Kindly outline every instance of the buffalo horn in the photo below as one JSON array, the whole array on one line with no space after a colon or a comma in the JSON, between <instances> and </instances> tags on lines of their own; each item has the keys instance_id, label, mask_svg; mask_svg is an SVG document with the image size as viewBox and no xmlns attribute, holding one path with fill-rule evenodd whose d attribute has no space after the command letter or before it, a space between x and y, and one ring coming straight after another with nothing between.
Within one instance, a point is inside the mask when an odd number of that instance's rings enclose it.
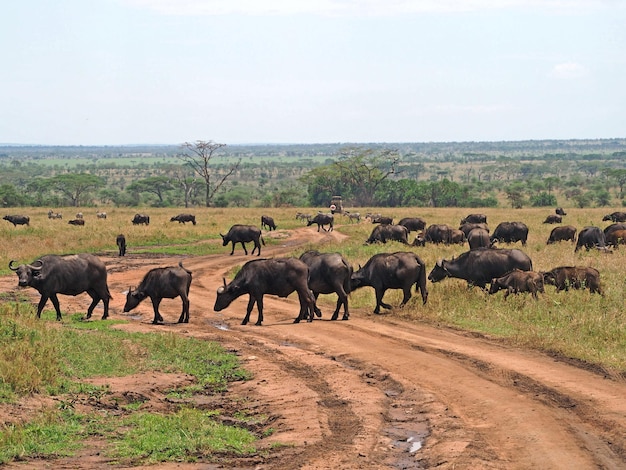
<instances>
[{"instance_id":1,"label":"buffalo horn","mask_svg":"<svg viewBox=\"0 0 626 470\"><path fill-rule=\"evenodd\" d=\"M9 263L9 269L13 271L17 271L18 268L17 267L13 267L12 264L16 261L12 260Z\"/></svg>"},{"instance_id":2,"label":"buffalo horn","mask_svg":"<svg viewBox=\"0 0 626 470\"><path fill-rule=\"evenodd\" d=\"M42 268L44 263L43 262L40 258L33 263L33 264L27 266L33 270L38 271ZM39 263L36 265L34 264Z\"/></svg>"}]
</instances>

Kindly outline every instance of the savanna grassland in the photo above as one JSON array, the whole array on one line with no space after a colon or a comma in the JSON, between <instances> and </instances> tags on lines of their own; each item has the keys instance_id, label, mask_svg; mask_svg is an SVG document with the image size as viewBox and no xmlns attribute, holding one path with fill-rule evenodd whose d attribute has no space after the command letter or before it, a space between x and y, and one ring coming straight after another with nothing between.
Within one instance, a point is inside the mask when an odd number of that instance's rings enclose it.
<instances>
[{"instance_id":1,"label":"savanna grassland","mask_svg":"<svg viewBox=\"0 0 626 470\"><path fill-rule=\"evenodd\" d=\"M393 314L409 321L424 321L487 334L522 346L548 351L618 371L626 371L626 317L623 312L626 249L615 250L609 254L594 250L574 252L574 245L568 242L546 245L547 238L554 226L542 222L553 210L546 208L473 210L454 208L387 208L375 210L398 220L405 216L421 216L429 223L446 223L456 227L462 217L471 212L485 212L492 231L500 221L521 221L530 226L528 244L523 248L520 243L509 246L520 248L531 257L535 272L568 265L591 266L600 270L604 295L591 294L586 289L557 293L553 286L546 286L546 291L536 302L528 295L511 296L505 301L502 293L491 296L477 288L468 289L464 281L447 279L435 284L428 282L429 300L425 306L414 297L405 308ZM226 252L230 248L222 247L220 235L235 223L259 225L261 213L273 216L278 225L278 235L264 237L267 244L280 243L289 230L304 226L295 218L296 208L269 209L201 208L192 210L199 222L196 226L169 221L178 211L171 209L150 209L145 211L151 218L150 226L134 225L130 222L136 210L111 208L105 221L96 219L95 213L85 212L85 227L68 226L66 219L49 220L44 209L29 209L25 212L31 217L30 226L13 226L7 222L0 226L0 273L9 274L8 261L30 262L43 254L89 252L112 255L116 253L115 238L118 233L125 234L130 253L166 253L193 256ZM467 250L467 246L430 245L409 248L394 242L383 245L363 246L373 227L369 222L350 223L346 217L336 215L336 229L349 237L338 246L325 246L320 249L341 252L357 268L375 253L409 250L417 252L426 264L428 274L439 258L448 259ZM613 208L567 208L563 223L580 229L587 225L608 226L601 218ZM365 288L351 294L352 308L374 309L373 289ZM400 304L401 291L389 291L385 299L393 305ZM320 302L334 303L334 296L322 296ZM351 208L364 214L373 208ZM70 217L74 210L67 208L61 210ZM25 211L17 209L7 213L20 213ZM292 253L298 257L302 250Z\"/></svg>"}]
</instances>

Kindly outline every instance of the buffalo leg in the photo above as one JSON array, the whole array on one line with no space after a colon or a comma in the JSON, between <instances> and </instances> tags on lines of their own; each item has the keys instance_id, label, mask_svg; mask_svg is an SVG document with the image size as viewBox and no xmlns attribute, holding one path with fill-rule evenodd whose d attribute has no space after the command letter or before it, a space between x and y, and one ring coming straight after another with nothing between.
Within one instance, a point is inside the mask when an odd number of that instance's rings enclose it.
<instances>
[{"instance_id":1,"label":"buffalo leg","mask_svg":"<svg viewBox=\"0 0 626 470\"><path fill-rule=\"evenodd\" d=\"M382 307L386 309L390 309L393 307L392 306L388 304L383 302L383 297L385 293L385 289L376 289L375 296L376 294L376 307L374 311L375 314L380 314L380 307Z\"/></svg>"},{"instance_id":2,"label":"buffalo leg","mask_svg":"<svg viewBox=\"0 0 626 470\"><path fill-rule=\"evenodd\" d=\"M87 292L92 298L92 302L89 307L87 311L86 319L90 319L96 306L101 299L99 295L96 294L98 293L88 291Z\"/></svg>"},{"instance_id":3,"label":"buffalo leg","mask_svg":"<svg viewBox=\"0 0 626 470\"><path fill-rule=\"evenodd\" d=\"M249 301L247 307L246 314L241 324L245 325L248 323L250 316L252 310L256 302L256 299L251 295L250 294Z\"/></svg>"},{"instance_id":4,"label":"buffalo leg","mask_svg":"<svg viewBox=\"0 0 626 470\"><path fill-rule=\"evenodd\" d=\"M315 299L315 304L314 308L315 314L319 317L323 316L322 315L322 313L316 303L319 296L319 292L317 292L313 294ZM336 319L336 315L334 315L332 319ZM302 311L301 309L301 313L302 315Z\"/></svg>"},{"instance_id":5,"label":"buffalo leg","mask_svg":"<svg viewBox=\"0 0 626 470\"><path fill-rule=\"evenodd\" d=\"M242 246L246 256L247 255L248 255L247 249L244 242L242 242L244 241L240 242Z\"/></svg>"},{"instance_id":6,"label":"buffalo leg","mask_svg":"<svg viewBox=\"0 0 626 470\"><path fill-rule=\"evenodd\" d=\"M37 314L37 318L40 318L41 314L42 311L49 297L45 295L42 294L41 298L38 305Z\"/></svg>"},{"instance_id":7,"label":"buffalo leg","mask_svg":"<svg viewBox=\"0 0 626 470\"><path fill-rule=\"evenodd\" d=\"M106 296L102 298L104 308L104 312L102 318L102 320L104 320L108 318L109 314L109 300L110 300L108 295L104 295Z\"/></svg>"},{"instance_id":8,"label":"buffalo leg","mask_svg":"<svg viewBox=\"0 0 626 470\"><path fill-rule=\"evenodd\" d=\"M61 321L62 317L59 302L56 293L55 293L50 296L50 298L55 308L57 316L56 317L57 321Z\"/></svg>"},{"instance_id":9,"label":"buffalo leg","mask_svg":"<svg viewBox=\"0 0 626 470\"><path fill-rule=\"evenodd\" d=\"M162 299L158 298L151 298L152 303L153 305L154 315L153 324L158 324L159 321L162 322L165 321L159 312L159 306Z\"/></svg>"},{"instance_id":10,"label":"buffalo leg","mask_svg":"<svg viewBox=\"0 0 626 470\"><path fill-rule=\"evenodd\" d=\"M181 294L182 304L182 312L180 317L179 318L178 323L188 323L189 321L189 300L187 296L183 294Z\"/></svg>"},{"instance_id":11,"label":"buffalo leg","mask_svg":"<svg viewBox=\"0 0 626 470\"><path fill-rule=\"evenodd\" d=\"M411 286L409 286L408 289L403 289L403 299L400 305L400 307L403 307L409 301L412 296L410 289L411 289Z\"/></svg>"},{"instance_id":12,"label":"buffalo leg","mask_svg":"<svg viewBox=\"0 0 626 470\"><path fill-rule=\"evenodd\" d=\"M257 299L257 303L258 315L257 321L255 324L256 326L260 326L262 325L263 317L263 297L262 295Z\"/></svg>"}]
</instances>

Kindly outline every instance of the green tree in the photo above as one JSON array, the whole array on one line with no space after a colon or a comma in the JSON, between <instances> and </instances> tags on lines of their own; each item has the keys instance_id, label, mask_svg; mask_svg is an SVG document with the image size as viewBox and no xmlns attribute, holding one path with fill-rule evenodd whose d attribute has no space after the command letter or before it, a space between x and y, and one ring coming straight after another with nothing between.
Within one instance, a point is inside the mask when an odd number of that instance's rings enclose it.
<instances>
[{"instance_id":1,"label":"green tree","mask_svg":"<svg viewBox=\"0 0 626 470\"><path fill-rule=\"evenodd\" d=\"M205 186L205 203L206 207L210 207L215 196L229 177L237 171L241 162L241 159L227 168L224 172L220 173L215 166L211 166L212 161L218 156L218 151L227 145L208 141L203 141L199 140L195 142L186 142L182 144L182 153L178 154L177 158L184 162L192 168L194 172L200 176Z\"/></svg>"},{"instance_id":2,"label":"green tree","mask_svg":"<svg viewBox=\"0 0 626 470\"><path fill-rule=\"evenodd\" d=\"M624 188L626 185L626 169L606 169L602 172L607 176L615 180L619 188L619 198L624 198Z\"/></svg>"},{"instance_id":3,"label":"green tree","mask_svg":"<svg viewBox=\"0 0 626 470\"><path fill-rule=\"evenodd\" d=\"M148 193L156 195L158 199L158 206L164 206L164 199L166 192L174 189L169 177L165 176L153 176L136 181L130 184L126 189L128 191L132 193Z\"/></svg>"},{"instance_id":4,"label":"green tree","mask_svg":"<svg viewBox=\"0 0 626 470\"><path fill-rule=\"evenodd\" d=\"M51 187L69 199L71 205L75 207L79 207L85 196L91 191L104 186L106 182L100 177L86 173L68 173L54 176L46 180Z\"/></svg>"}]
</instances>

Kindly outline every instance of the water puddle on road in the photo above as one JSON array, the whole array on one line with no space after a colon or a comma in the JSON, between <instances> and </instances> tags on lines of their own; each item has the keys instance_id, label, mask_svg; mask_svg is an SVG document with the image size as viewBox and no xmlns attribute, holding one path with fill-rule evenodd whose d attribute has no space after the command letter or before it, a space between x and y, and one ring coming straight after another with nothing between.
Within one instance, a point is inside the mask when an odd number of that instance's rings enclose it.
<instances>
[{"instance_id":1,"label":"water puddle on road","mask_svg":"<svg viewBox=\"0 0 626 470\"><path fill-rule=\"evenodd\" d=\"M227 331L230 329L228 324L224 323L225 322L207 321L208 324L213 327L223 331Z\"/></svg>"}]
</instances>

